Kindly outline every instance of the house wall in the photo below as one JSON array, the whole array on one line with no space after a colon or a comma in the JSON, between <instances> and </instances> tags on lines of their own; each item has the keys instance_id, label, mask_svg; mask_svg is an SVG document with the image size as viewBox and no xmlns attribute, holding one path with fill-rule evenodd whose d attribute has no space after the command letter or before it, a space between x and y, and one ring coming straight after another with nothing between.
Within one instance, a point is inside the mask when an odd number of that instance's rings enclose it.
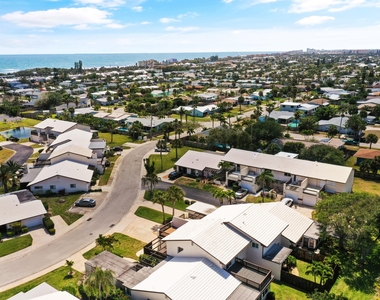
<instances>
[{"instance_id":1,"label":"house wall","mask_svg":"<svg viewBox=\"0 0 380 300\"><path fill-rule=\"evenodd\" d=\"M53 158L50 160L52 165L63 161L68 160L88 165L97 166L97 159L90 159L86 157L72 153L65 153L63 154Z\"/></svg>"},{"instance_id":2,"label":"house wall","mask_svg":"<svg viewBox=\"0 0 380 300\"><path fill-rule=\"evenodd\" d=\"M22 220L21 221L23 226L34 227L34 226L38 226L43 224L42 220L44 217L44 215L39 215L41 216L38 216Z\"/></svg>"},{"instance_id":3,"label":"house wall","mask_svg":"<svg viewBox=\"0 0 380 300\"><path fill-rule=\"evenodd\" d=\"M149 299L154 300L167 300L166 295L163 293L154 292L144 291L139 291L131 289L131 298L135 300L145 300Z\"/></svg>"},{"instance_id":4,"label":"house wall","mask_svg":"<svg viewBox=\"0 0 380 300\"><path fill-rule=\"evenodd\" d=\"M60 190L66 189L65 190L66 193L82 192L87 192L90 187L90 182L86 182L80 181L73 179L60 176L55 176L47 180L34 184L30 186L30 191L34 194L43 194L47 191L50 190L55 193L56 193ZM75 187L70 187L71 184L75 184ZM56 186L53 190L51 186ZM40 187L42 188L35 188Z\"/></svg>"},{"instance_id":5,"label":"house wall","mask_svg":"<svg viewBox=\"0 0 380 300\"><path fill-rule=\"evenodd\" d=\"M194 243L190 241L179 241L175 240L177 241L166 241L167 253L169 256L178 257L197 257L206 258L212 262L220 268L223 268L223 264L222 264L216 259L208 253L206 252L197 245ZM184 249L180 252L178 252L179 248Z\"/></svg>"}]
</instances>

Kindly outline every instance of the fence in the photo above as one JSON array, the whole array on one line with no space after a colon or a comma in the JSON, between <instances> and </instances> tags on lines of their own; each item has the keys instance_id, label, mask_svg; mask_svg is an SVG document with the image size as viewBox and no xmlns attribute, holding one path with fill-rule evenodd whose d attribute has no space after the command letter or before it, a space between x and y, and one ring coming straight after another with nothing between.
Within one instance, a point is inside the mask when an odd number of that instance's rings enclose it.
<instances>
[{"instance_id":1,"label":"fence","mask_svg":"<svg viewBox=\"0 0 380 300\"><path fill-rule=\"evenodd\" d=\"M293 256L298 259L308 262L312 262L313 260L318 261L323 261L325 257L324 255L315 253L315 252L300 248L294 248L292 253L290 254Z\"/></svg>"}]
</instances>

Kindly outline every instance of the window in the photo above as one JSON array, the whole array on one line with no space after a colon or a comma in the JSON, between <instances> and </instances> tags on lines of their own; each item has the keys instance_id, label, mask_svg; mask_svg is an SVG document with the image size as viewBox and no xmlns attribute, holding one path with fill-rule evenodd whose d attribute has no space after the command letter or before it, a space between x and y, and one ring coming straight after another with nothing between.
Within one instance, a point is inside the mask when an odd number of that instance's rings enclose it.
<instances>
[{"instance_id":1,"label":"window","mask_svg":"<svg viewBox=\"0 0 380 300\"><path fill-rule=\"evenodd\" d=\"M56 188L56 186L54 185L50 185L50 190L55 190Z\"/></svg>"},{"instance_id":2,"label":"window","mask_svg":"<svg viewBox=\"0 0 380 300\"><path fill-rule=\"evenodd\" d=\"M76 184L70 184L70 188L76 188Z\"/></svg>"},{"instance_id":3,"label":"window","mask_svg":"<svg viewBox=\"0 0 380 300\"><path fill-rule=\"evenodd\" d=\"M291 174L289 173L284 173L284 176L291 177Z\"/></svg>"},{"instance_id":4,"label":"window","mask_svg":"<svg viewBox=\"0 0 380 300\"><path fill-rule=\"evenodd\" d=\"M257 248L260 246L256 243L252 242L252 246L253 248Z\"/></svg>"},{"instance_id":5,"label":"window","mask_svg":"<svg viewBox=\"0 0 380 300\"><path fill-rule=\"evenodd\" d=\"M34 189L36 190L43 189L43 186L35 186Z\"/></svg>"},{"instance_id":6,"label":"window","mask_svg":"<svg viewBox=\"0 0 380 300\"><path fill-rule=\"evenodd\" d=\"M177 253L179 253L183 251L183 248L179 247L177 249Z\"/></svg>"}]
</instances>

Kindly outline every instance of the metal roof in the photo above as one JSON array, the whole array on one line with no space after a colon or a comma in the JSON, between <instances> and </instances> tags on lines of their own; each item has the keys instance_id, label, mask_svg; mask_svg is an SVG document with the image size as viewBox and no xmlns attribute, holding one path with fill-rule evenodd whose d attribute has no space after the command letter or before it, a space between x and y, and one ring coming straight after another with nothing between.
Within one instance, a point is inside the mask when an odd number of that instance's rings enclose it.
<instances>
[{"instance_id":1,"label":"metal roof","mask_svg":"<svg viewBox=\"0 0 380 300\"><path fill-rule=\"evenodd\" d=\"M188 151L187 151L186 155L182 156L175 164L177 166L188 168L196 170L202 171L206 168L210 168L215 170L219 170L218 164L223 158L224 157L220 155L216 155L212 153L200 152L190 150Z\"/></svg>"},{"instance_id":2,"label":"metal roof","mask_svg":"<svg viewBox=\"0 0 380 300\"><path fill-rule=\"evenodd\" d=\"M34 128L41 129L52 128L53 131L62 133L68 130L76 125L77 123L74 122L64 121L56 119L51 119L49 118L35 125Z\"/></svg>"},{"instance_id":3,"label":"metal roof","mask_svg":"<svg viewBox=\"0 0 380 300\"><path fill-rule=\"evenodd\" d=\"M172 300L184 300L203 299L214 300L227 299L237 288L242 283L226 271L218 267L205 258L191 258L175 257L158 269L145 280L135 286L133 290L145 291L164 294Z\"/></svg>"}]
</instances>

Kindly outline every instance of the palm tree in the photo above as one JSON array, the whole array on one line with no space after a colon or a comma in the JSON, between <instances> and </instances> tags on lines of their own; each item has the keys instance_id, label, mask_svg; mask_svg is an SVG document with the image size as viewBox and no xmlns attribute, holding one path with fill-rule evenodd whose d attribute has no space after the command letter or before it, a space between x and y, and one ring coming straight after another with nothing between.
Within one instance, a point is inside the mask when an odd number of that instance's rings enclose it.
<instances>
[{"instance_id":1,"label":"palm tree","mask_svg":"<svg viewBox=\"0 0 380 300\"><path fill-rule=\"evenodd\" d=\"M296 121L297 129L298 131L299 125L298 119L299 121L302 115L302 112L298 110L297 109L294 113L294 118Z\"/></svg>"},{"instance_id":2,"label":"palm tree","mask_svg":"<svg viewBox=\"0 0 380 300\"><path fill-rule=\"evenodd\" d=\"M66 260L66 265L69 269L69 275L72 276L73 272L73 268L72 268L74 264L74 261Z\"/></svg>"},{"instance_id":3,"label":"palm tree","mask_svg":"<svg viewBox=\"0 0 380 300\"><path fill-rule=\"evenodd\" d=\"M163 216L162 224L166 223L165 222L165 212L164 208L167 197L166 192L161 190L157 190L153 195L152 200L152 202L156 204L156 203L161 205L162 211L162 218Z\"/></svg>"},{"instance_id":4,"label":"palm tree","mask_svg":"<svg viewBox=\"0 0 380 300\"><path fill-rule=\"evenodd\" d=\"M224 192L226 200L227 200L228 204L232 205L230 204L232 204L232 199L236 200L236 193L232 190L225 190Z\"/></svg>"},{"instance_id":5,"label":"palm tree","mask_svg":"<svg viewBox=\"0 0 380 300\"><path fill-rule=\"evenodd\" d=\"M266 109L266 110L268 113L266 117L267 119L270 115L272 111L273 112L275 108L274 104L275 103L271 102L267 104Z\"/></svg>"},{"instance_id":6,"label":"palm tree","mask_svg":"<svg viewBox=\"0 0 380 300\"><path fill-rule=\"evenodd\" d=\"M21 165L16 162L12 161L14 160L10 160L5 164L1 164L0 167L0 180L4 188L4 192L8 194L8 185L11 181L14 186L15 182L16 172L20 169Z\"/></svg>"},{"instance_id":7,"label":"palm tree","mask_svg":"<svg viewBox=\"0 0 380 300\"><path fill-rule=\"evenodd\" d=\"M179 108L178 113L180 117L180 121L182 122L183 117L186 113L187 111L184 107L180 107L180 110Z\"/></svg>"},{"instance_id":8,"label":"palm tree","mask_svg":"<svg viewBox=\"0 0 380 300\"><path fill-rule=\"evenodd\" d=\"M348 103L343 103L339 106L338 111L338 112L341 118L340 121L339 130L339 134L341 133L342 127L342 120L346 112L348 111L349 105Z\"/></svg>"},{"instance_id":9,"label":"palm tree","mask_svg":"<svg viewBox=\"0 0 380 300\"><path fill-rule=\"evenodd\" d=\"M273 173L269 170L265 170L256 178L258 182L259 182L263 189L262 194L262 202L264 202L264 194L265 188L269 186L273 181L274 183L274 177Z\"/></svg>"},{"instance_id":10,"label":"palm tree","mask_svg":"<svg viewBox=\"0 0 380 300\"><path fill-rule=\"evenodd\" d=\"M161 180L161 178L154 173L151 174L149 174L145 175L142 179L142 182L143 186L147 186L152 196L155 187Z\"/></svg>"},{"instance_id":11,"label":"palm tree","mask_svg":"<svg viewBox=\"0 0 380 300\"><path fill-rule=\"evenodd\" d=\"M177 161L178 157L178 148L181 148L182 146L182 141L180 139L177 139L173 140L171 144L172 144L172 148L173 146L176 150L176 156L175 158Z\"/></svg>"},{"instance_id":12,"label":"palm tree","mask_svg":"<svg viewBox=\"0 0 380 300\"><path fill-rule=\"evenodd\" d=\"M106 127L109 131L111 135L111 139L110 143L113 143L113 137L114 131L118 126L118 124L116 122L112 121L108 121L105 126L106 126Z\"/></svg>"},{"instance_id":13,"label":"palm tree","mask_svg":"<svg viewBox=\"0 0 380 300\"><path fill-rule=\"evenodd\" d=\"M220 189L215 189L212 193L212 195L214 198L219 200L220 201L220 205L223 205L223 203L225 196L224 190Z\"/></svg>"},{"instance_id":14,"label":"palm tree","mask_svg":"<svg viewBox=\"0 0 380 300\"><path fill-rule=\"evenodd\" d=\"M141 133L143 128L143 124L137 120L130 125L128 129L131 135L133 140L137 139L137 138Z\"/></svg>"},{"instance_id":15,"label":"palm tree","mask_svg":"<svg viewBox=\"0 0 380 300\"><path fill-rule=\"evenodd\" d=\"M313 261L312 264L309 264L305 272L306 275L311 275L314 277L314 281L316 284L316 277L320 275L321 266L321 262Z\"/></svg>"},{"instance_id":16,"label":"palm tree","mask_svg":"<svg viewBox=\"0 0 380 300\"><path fill-rule=\"evenodd\" d=\"M196 109L199 102L199 100L194 98L192 102L193 114L193 121L195 124L195 109Z\"/></svg>"},{"instance_id":17,"label":"palm tree","mask_svg":"<svg viewBox=\"0 0 380 300\"><path fill-rule=\"evenodd\" d=\"M96 244L100 246L103 250L112 250L113 248L114 243L118 242L118 240L112 235L104 236L101 234L99 234L99 236L96 240Z\"/></svg>"},{"instance_id":18,"label":"palm tree","mask_svg":"<svg viewBox=\"0 0 380 300\"><path fill-rule=\"evenodd\" d=\"M176 201L184 201L184 198L185 194L184 190L177 186L173 185L166 190L166 199L172 203L172 217L174 217L174 205Z\"/></svg>"},{"instance_id":19,"label":"palm tree","mask_svg":"<svg viewBox=\"0 0 380 300\"><path fill-rule=\"evenodd\" d=\"M372 133L371 133L367 135L366 138L366 142L370 144L370 150L371 148L373 143L377 143L378 142L378 138L377 135L376 135Z\"/></svg>"},{"instance_id":20,"label":"palm tree","mask_svg":"<svg viewBox=\"0 0 380 300\"><path fill-rule=\"evenodd\" d=\"M163 167L162 152L167 150L167 145L166 141L162 139L163 140L159 140L156 144L156 148L159 150L160 154L161 166L161 171L163 171Z\"/></svg>"},{"instance_id":21,"label":"palm tree","mask_svg":"<svg viewBox=\"0 0 380 300\"><path fill-rule=\"evenodd\" d=\"M227 116L229 124L229 128L231 128L231 119L233 116L233 114L232 113L228 113Z\"/></svg>"},{"instance_id":22,"label":"palm tree","mask_svg":"<svg viewBox=\"0 0 380 300\"><path fill-rule=\"evenodd\" d=\"M219 173L223 175L221 176L224 180L226 177L226 173L231 167L231 163L229 162L224 161L220 161L217 166L219 169L220 167L220 169Z\"/></svg>"},{"instance_id":23,"label":"palm tree","mask_svg":"<svg viewBox=\"0 0 380 300\"><path fill-rule=\"evenodd\" d=\"M245 100L243 96L239 96L238 99L239 107L240 115L242 111L241 107Z\"/></svg>"},{"instance_id":24,"label":"palm tree","mask_svg":"<svg viewBox=\"0 0 380 300\"><path fill-rule=\"evenodd\" d=\"M104 270L99 267L95 267L89 275L84 284L84 288L87 295L94 297L101 300L111 295L115 288L114 283L114 279L112 270Z\"/></svg>"}]
</instances>

